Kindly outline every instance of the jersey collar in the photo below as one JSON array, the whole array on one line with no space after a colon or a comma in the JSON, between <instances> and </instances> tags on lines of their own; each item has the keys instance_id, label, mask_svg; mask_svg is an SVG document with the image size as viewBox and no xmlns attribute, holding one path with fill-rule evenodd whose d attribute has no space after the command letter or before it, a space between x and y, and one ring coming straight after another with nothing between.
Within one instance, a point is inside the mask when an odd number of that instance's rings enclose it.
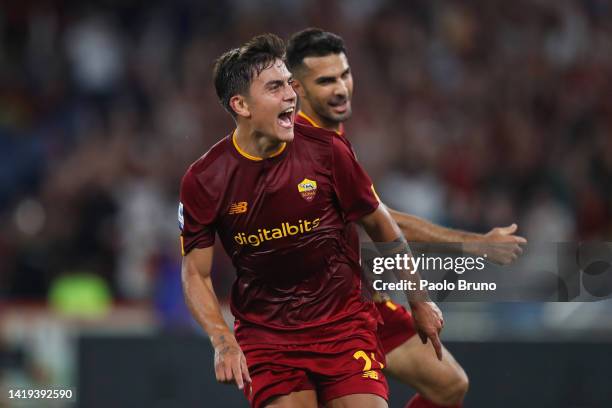
<instances>
[{"instance_id":1,"label":"jersey collar","mask_svg":"<svg viewBox=\"0 0 612 408\"><path fill-rule=\"evenodd\" d=\"M322 128L316 121L307 115L302 111L298 111L298 117L302 119L312 126L318 128ZM333 132L340 136L344 136L344 127L342 123L340 125L340 129L339 131L335 131Z\"/></svg>"},{"instance_id":2,"label":"jersey collar","mask_svg":"<svg viewBox=\"0 0 612 408\"><path fill-rule=\"evenodd\" d=\"M236 130L233 130L231 138L232 144L237 152L242 156L252 161L260 161L264 160L264 158L252 155L241 149L236 140ZM288 143L284 143L278 148L279 149L267 158L272 158L277 156L281 154L285 149Z\"/></svg>"}]
</instances>

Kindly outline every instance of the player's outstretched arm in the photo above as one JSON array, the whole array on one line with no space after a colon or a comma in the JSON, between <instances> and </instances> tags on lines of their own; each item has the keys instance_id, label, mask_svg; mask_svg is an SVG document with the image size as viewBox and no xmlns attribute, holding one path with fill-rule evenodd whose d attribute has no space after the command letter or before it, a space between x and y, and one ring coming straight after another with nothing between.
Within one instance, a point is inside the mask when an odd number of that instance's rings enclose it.
<instances>
[{"instance_id":1,"label":"player's outstretched arm","mask_svg":"<svg viewBox=\"0 0 612 408\"><path fill-rule=\"evenodd\" d=\"M419 217L387 208L389 212L398 225L405 237L411 242L436 243L463 243L463 251L476 256L482 256L486 253L489 260L498 264L506 265L515 261L522 252L521 244L527 243L526 238L514 234L517 229L516 223L506 227L497 227L484 234L475 233L447 228L434 224Z\"/></svg>"},{"instance_id":2,"label":"player's outstretched arm","mask_svg":"<svg viewBox=\"0 0 612 408\"><path fill-rule=\"evenodd\" d=\"M186 302L193 316L209 336L215 351L215 374L218 381L225 383L236 383L239 389L243 389L245 382L250 383L251 379L248 370L245 357L231 331L224 320L218 300L213 288L210 275L213 256L213 246L207 248L191 250L183 259L182 266L182 283Z\"/></svg>"},{"instance_id":3,"label":"player's outstretched arm","mask_svg":"<svg viewBox=\"0 0 612 408\"><path fill-rule=\"evenodd\" d=\"M427 339L431 340L434 349L439 360L442 360L442 347L439 336L444 324L442 313L435 303L429 301L426 292L414 294L418 300L413 300L409 297L409 302L417 330L423 343L427 343ZM406 253L410 256L410 251L405 239L401 234L400 229L391 217L384 205L379 205L375 211L361 218L360 223L373 241L381 243L394 243L391 250L394 254L387 253L386 256L402 255ZM409 274L407 271L400 271L405 274L402 278L419 280L418 273Z\"/></svg>"},{"instance_id":4,"label":"player's outstretched arm","mask_svg":"<svg viewBox=\"0 0 612 408\"><path fill-rule=\"evenodd\" d=\"M388 212L396 222L408 241L413 242L442 243L474 242L480 240L483 236L480 234L451 229L437 225L419 217L398 211L387 207Z\"/></svg>"}]
</instances>

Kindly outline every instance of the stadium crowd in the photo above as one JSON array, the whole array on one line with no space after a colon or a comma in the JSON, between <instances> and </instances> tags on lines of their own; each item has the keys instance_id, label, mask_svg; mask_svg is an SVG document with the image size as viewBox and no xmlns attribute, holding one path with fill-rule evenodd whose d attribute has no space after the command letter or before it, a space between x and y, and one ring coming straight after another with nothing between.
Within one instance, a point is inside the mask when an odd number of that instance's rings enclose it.
<instances>
[{"instance_id":1,"label":"stadium crowd","mask_svg":"<svg viewBox=\"0 0 612 408\"><path fill-rule=\"evenodd\" d=\"M530 241L607 240L612 234L612 17L611 4L603 0L559 1L380 1L300 0L205 2L182 0L170 3L98 1L69 6L59 1L6 3L0 11L0 295L4 299L44 299L59 276L86 272L103 278L115 299L130 300L154 298L160 304L180 297L178 228L176 218L179 183L187 166L232 129L232 122L217 102L211 80L212 62L221 52L259 32L274 32L285 38L295 30L316 25L344 36L355 79L354 114L346 129L359 158L373 178L382 197L388 204L447 226L483 232L515 221ZM229 285L233 272L226 259L220 258L213 273L219 285Z\"/></svg>"}]
</instances>

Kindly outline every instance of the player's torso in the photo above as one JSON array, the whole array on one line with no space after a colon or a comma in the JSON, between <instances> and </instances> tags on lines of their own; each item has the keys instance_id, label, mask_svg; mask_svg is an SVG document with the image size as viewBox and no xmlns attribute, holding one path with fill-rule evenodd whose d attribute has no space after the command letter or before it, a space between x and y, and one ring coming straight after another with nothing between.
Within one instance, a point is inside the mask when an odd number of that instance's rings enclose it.
<instances>
[{"instance_id":1,"label":"player's torso","mask_svg":"<svg viewBox=\"0 0 612 408\"><path fill-rule=\"evenodd\" d=\"M242 156L227 168L224 193L221 199L216 225L216 229L227 253L231 257L239 276L245 275L290 285L317 274L313 271L324 269L330 257L336 257L344 251L343 231L344 224L335 199L331 171L330 156L313 150L311 144L306 142L299 134L277 158L255 161Z\"/></svg>"},{"instance_id":2,"label":"player's torso","mask_svg":"<svg viewBox=\"0 0 612 408\"><path fill-rule=\"evenodd\" d=\"M349 247L358 252L360 243L359 234L356 226L353 222L345 226L345 238ZM344 125L341 123L339 131L335 132L330 131L325 133L326 136L332 138L337 138L345 144L356 158L355 152L353 147L345 134ZM301 110L296 117L296 123L304 126L308 126L320 129L321 127L311 118L305 115Z\"/></svg>"},{"instance_id":3,"label":"player's torso","mask_svg":"<svg viewBox=\"0 0 612 408\"><path fill-rule=\"evenodd\" d=\"M237 279L232 290L232 310L239 320L273 328L288 327L305 327L338 318L342 314L361 309L358 256L348 246L345 233L346 224L338 205L333 183L331 147L326 138L315 142L296 132L294 140L280 155L271 159L256 161L237 155L225 168L223 194L220 198L215 228L236 269Z\"/></svg>"}]
</instances>

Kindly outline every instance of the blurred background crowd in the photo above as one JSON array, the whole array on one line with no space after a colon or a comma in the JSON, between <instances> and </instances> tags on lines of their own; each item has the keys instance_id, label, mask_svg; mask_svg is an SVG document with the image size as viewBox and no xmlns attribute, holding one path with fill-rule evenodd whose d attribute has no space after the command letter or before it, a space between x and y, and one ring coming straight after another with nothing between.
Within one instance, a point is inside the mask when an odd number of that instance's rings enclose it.
<instances>
[{"instance_id":1,"label":"blurred background crowd","mask_svg":"<svg viewBox=\"0 0 612 408\"><path fill-rule=\"evenodd\" d=\"M285 38L298 29L316 25L344 36L355 80L354 113L346 132L386 204L447 226L481 232L515 222L530 241L610 240L612 229L612 4L604 0L431 1L320 0L212 1L178 0L171 2L131 0L63 1L2 1L0 13L0 300L48 302L59 310L98 313L100 305L136 301L152 302L162 321L172 324L189 322L182 305L176 213L180 180L188 165L234 128L231 119L217 102L210 76L214 58L258 33L273 32ZM213 273L223 295L234 277L227 259L218 258Z\"/></svg>"},{"instance_id":2,"label":"blurred background crowd","mask_svg":"<svg viewBox=\"0 0 612 408\"><path fill-rule=\"evenodd\" d=\"M180 180L187 166L232 129L233 123L217 102L211 82L211 64L219 54L260 32L275 32L285 38L298 28L321 25L345 37L355 78L354 115L347 128L358 155L388 204L450 227L481 231L516 221L530 241L555 241L603 239L612 235L612 104L612 5L604 0L548 1L338 1L124 2L111 0L82 2L45 1L5 2L0 15L0 295L15 298L41 298L47 296L51 283L66 271L91 271L108 283L113 295L121 299L148 298L170 265L177 262L178 244L175 211Z\"/></svg>"}]
</instances>

